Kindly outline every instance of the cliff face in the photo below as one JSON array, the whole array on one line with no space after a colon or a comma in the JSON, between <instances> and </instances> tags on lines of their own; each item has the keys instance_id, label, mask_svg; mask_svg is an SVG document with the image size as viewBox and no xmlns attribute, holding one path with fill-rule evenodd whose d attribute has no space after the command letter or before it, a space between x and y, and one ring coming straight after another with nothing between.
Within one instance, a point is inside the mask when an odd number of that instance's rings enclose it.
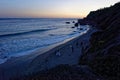
<instances>
[{"instance_id":1,"label":"cliff face","mask_svg":"<svg viewBox=\"0 0 120 80\"><path fill-rule=\"evenodd\" d=\"M77 21L81 24L86 24L86 23L94 25L97 24L97 28L98 27L102 29L105 29L110 26L111 22L114 23L114 21L118 21L115 19L119 19L120 15L120 2L118 3L117 3L113 6L102 9L100 9L96 11L91 11L86 18L82 19L83 20L79 20Z\"/></svg>"},{"instance_id":2,"label":"cliff face","mask_svg":"<svg viewBox=\"0 0 120 80\"><path fill-rule=\"evenodd\" d=\"M89 49L85 52L87 53L83 53L82 57L80 59L80 64L85 65L87 65L92 68L93 71L99 75L103 76L108 79L116 80L120 79L120 2L116 4L115 5L108 8L106 8L95 11L90 12L90 13L87 17L82 20L77 21L81 24L90 24L98 28L99 30L99 31L92 34L91 37L90 41L91 45Z\"/></svg>"}]
</instances>

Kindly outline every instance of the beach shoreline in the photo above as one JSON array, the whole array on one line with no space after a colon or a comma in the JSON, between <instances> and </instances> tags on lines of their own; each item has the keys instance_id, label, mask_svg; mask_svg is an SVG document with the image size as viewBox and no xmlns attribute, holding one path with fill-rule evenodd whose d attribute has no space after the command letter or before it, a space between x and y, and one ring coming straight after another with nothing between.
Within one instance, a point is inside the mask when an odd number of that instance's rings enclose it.
<instances>
[{"instance_id":1,"label":"beach shoreline","mask_svg":"<svg viewBox=\"0 0 120 80\"><path fill-rule=\"evenodd\" d=\"M5 63L1 65L0 66L0 77L2 74L2 78L0 79L4 79L7 75L7 78L15 76L23 75L36 72L43 70L49 69L61 64L65 64L74 65L78 63L80 55L81 55L82 51L82 49L88 46L89 44L89 38L92 33L96 31L96 30L91 27L89 31L86 33L77 37L71 39L67 41L66 39L64 42L63 42L56 45L51 46L47 48L46 52L45 53L43 49L42 51L44 52L40 52L39 50L30 55L25 56L21 57L13 58L8 61ZM58 56L57 52L61 53ZM82 43L83 46L81 46L81 41Z\"/></svg>"}]
</instances>

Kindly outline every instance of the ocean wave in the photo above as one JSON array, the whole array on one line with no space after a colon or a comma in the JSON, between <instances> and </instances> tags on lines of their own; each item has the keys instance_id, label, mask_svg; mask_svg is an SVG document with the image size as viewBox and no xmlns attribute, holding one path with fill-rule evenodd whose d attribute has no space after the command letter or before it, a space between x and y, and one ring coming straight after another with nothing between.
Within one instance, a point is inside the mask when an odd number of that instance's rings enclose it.
<instances>
[{"instance_id":1,"label":"ocean wave","mask_svg":"<svg viewBox=\"0 0 120 80\"><path fill-rule=\"evenodd\" d=\"M15 36L27 34L38 32L42 32L50 30L53 30L51 29L42 29L38 30L33 30L24 32L20 32L16 33L6 34L0 35L0 37L4 37Z\"/></svg>"}]
</instances>

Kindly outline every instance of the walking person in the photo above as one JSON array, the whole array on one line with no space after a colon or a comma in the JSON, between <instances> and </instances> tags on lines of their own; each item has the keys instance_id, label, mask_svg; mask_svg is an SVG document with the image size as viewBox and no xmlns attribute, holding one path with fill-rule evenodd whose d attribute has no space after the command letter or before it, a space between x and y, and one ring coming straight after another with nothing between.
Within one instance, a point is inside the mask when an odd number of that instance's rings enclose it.
<instances>
[{"instance_id":1,"label":"walking person","mask_svg":"<svg viewBox=\"0 0 120 80\"><path fill-rule=\"evenodd\" d=\"M73 54L74 50L74 49L72 45L70 45L70 47Z\"/></svg>"},{"instance_id":2,"label":"walking person","mask_svg":"<svg viewBox=\"0 0 120 80\"><path fill-rule=\"evenodd\" d=\"M81 47L83 44L83 42L81 42Z\"/></svg>"},{"instance_id":3,"label":"walking person","mask_svg":"<svg viewBox=\"0 0 120 80\"><path fill-rule=\"evenodd\" d=\"M56 56L61 56L60 50L59 50L56 52Z\"/></svg>"},{"instance_id":4,"label":"walking person","mask_svg":"<svg viewBox=\"0 0 120 80\"><path fill-rule=\"evenodd\" d=\"M79 46L79 43L77 41L76 45L78 49Z\"/></svg>"}]
</instances>

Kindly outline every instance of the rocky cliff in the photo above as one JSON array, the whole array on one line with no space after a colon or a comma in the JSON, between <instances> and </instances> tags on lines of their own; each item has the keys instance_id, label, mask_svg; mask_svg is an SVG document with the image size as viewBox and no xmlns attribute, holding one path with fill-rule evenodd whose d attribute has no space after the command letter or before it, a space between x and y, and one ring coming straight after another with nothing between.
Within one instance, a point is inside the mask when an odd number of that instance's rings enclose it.
<instances>
[{"instance_id":1,"label":"rocky cliff","mask_svg":"<svg viewBox=\"0 0 120 80\"><path fill-rule=\"evenodd\" d=\"M90 41L91 45L88 50L84 53L80 59L80 65L87 65L96 73L101 76L104 76L104 78L112 80L119 80L120 78L120 2L116 4L115 5L108 8L100 9L99 10L90 12L90 13L87 17L82 20L79 20L78 22L83 25L84 24L89 24L94 26L98 28L99 31L92 34L91 37Z\"/></svg>"}]
</instances>

